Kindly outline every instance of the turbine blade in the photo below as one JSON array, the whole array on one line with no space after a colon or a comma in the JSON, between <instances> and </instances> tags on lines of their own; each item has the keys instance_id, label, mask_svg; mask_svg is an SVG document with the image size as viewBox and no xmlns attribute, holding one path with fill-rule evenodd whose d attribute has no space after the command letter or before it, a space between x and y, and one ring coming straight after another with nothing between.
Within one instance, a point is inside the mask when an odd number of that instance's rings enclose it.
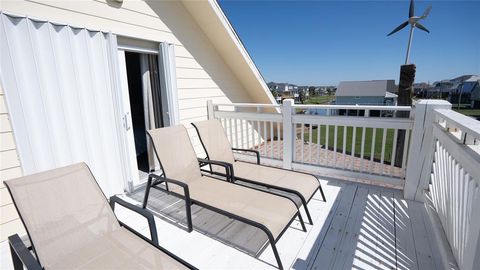
<instances>
[{"instance_id":1,"label":"turbine blade","mask_svg":"<svg viewBox=\"0 0 480 270\"><path fill-rule=\"evenodd\" d=\"M419 28L419 29L424 31L428 33L430 33L430 31L421 24L417 22L415 25L415 27Z\"/></svg>"},{"instance_id":2,"label":"turbine blade","mask_svg":"<svg viewBox=\"0 0 480 270\"><path fill-rule=\"evenodd\" d=\"M426 18L429 14L432 8L432 6L428 6L421 17L422 19Z\"/></svg>"},{"instance_id":3,"label":"turbine blade","mask_svg":"<svg viewBox=\"0 0 480 270\"><path fill-rule=\"evenodd\" d=\"M412 0L410 1L409 14L409 18L414 16L414 0Z\"/></svg>"},{"instance_id":4,"label":"turbine blade","mask_svg":"<svg viewBox=\"0 0 480 270\"><path fill-rule=\"evenodd\" d=\"M387 35L388 36L389 36L397 32L407 26L409 22L407 21L406 21L400 25Z\"/></svg>"}]
</instances>

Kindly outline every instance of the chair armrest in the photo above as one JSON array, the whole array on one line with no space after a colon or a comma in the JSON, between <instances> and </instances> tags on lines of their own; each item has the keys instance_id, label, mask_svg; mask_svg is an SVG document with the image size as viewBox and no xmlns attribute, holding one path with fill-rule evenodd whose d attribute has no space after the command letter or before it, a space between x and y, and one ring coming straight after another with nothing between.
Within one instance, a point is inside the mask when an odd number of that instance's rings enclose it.
<instances>
[{"instance_id":1,"label":"chair armrest","mask_svg":"<svg viewBox=\"0 0 480 270\"><path fill-rule=\"evenodd\" d=\"M259 151L251 149L246 149L236 148L232 148L233 151L240 151L247 152L251 152L256 154L257 162L257 164L260 164L260 155Z\"/></svg>"},{"instance_id":2,"label":"chair armrest","mask_svg":"<svg viewBox=\"0 0 480 270\"><path fill-rule=\"evenodd\" d=\"M220 161L207 159L197 158L197 159L199 162L200 166L207 165L215 165L220 166L225 168L226 175L227 179L227 182L233 182L233 176L234 178L233 169L233 165L229 163Z\"/></svg>"},{"instance_id":3,"label":"chair armrest","mask_svg":"<svg viewBox=\"0 0 480 270\"><path fill-rule=\"evenodd\" d=\"M174 184L179 186L183 188L184 193L184 197L186 205L186 211L188 231L191 232L193 229L193 224L191 214L191 204L192 204L190 196L188 184L185 183L180 181L168 178L154 174L150 174L149 179L147 185L152 185L152 178L156 181L165 181L163 182ZM146 207L146 201L144 201L144 207Z\"/></svg>"},{"instance_id":4,"label":"chair armrest","mask_svg":"<svg viewBox=\"0 0 480 270\"><path fill-rule=\"evenodd\" d=\"M113 211L115 208L115 204L118 204L124 207L141 215L147 219L151 236L151 242L156 245L158 245L158 238L155 221L153 214L147 210L127 202L114 195L115 196L110 197L110 205ZM133 229L121 222L120 223L128 229L132 231L133 231Z\"/></svg>"},{"instance_id":5,"label":"chair armrest","mask_svg":"<svg viewBox=\"0 0 480 270\"><path fill-rule=\"evenodd\" d=\"M13 263L14 269L17 270L23 269L23 267L30 270L41 270L42 268L38 261L35 258L30 251L25 245L17 233L8 237L8 240Z\"/></svg>"}]
</instances>

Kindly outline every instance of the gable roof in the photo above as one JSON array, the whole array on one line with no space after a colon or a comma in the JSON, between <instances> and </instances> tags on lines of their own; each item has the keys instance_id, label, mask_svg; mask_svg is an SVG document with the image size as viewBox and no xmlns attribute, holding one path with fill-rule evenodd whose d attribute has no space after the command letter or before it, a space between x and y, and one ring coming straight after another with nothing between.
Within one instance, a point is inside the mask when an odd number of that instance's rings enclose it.
<instances>
[{"instance_id":1,"label":"gable roof","mask_svg":"<svg viewBox=\"0 0 480 270\"><path fill-rule=\"evenodd\" d=\"M196 1L182 0L182 3L209 39L235 75L243 85L249 96L257 103L268 103L277 104L260 72L246 50L237 34L218 4L215 0L201 1Z\"/></svg>"},{"instance_id":2,"label":"gable roof","mask_svg":"<svg viewBox=\"0 0 480 270\"><path fill-rule=\"evenodd\" d=\"M390 92L395 92L395 80L373 80L371 81L344 81L340 82L337 89L335 96L378 96L385 97L387 91Z\"/></svg>"}]
</instances>

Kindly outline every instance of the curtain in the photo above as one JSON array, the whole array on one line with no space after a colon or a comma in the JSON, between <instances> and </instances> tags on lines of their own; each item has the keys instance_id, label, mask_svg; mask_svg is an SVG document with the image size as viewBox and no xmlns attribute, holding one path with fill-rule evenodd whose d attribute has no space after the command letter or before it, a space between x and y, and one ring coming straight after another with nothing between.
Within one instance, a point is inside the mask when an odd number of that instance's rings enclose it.
<instances>
[{"instance_id":1,"label":"curtain","mask_svg":"<svg viewBox=\"0 0 480 270\"><path fill-rule=\"evenodd\" d=\"M171 126L180 124L179 108L178 101L178 95L176 83L176 73L174 45L167 43L160 43L159 48L159 58L158 56L159 64L159 73L161 93L164 98L162 100L162 108L168 108L167 110L163 109L164 118L164 126Z\"/></svg>"},{"instance_id":2,"label":"curtain","mask_svg":"<svg viewBox=\"0 0 480 270\"><path fill-rule=\"evenodd\" d=\"M116 117L115 98L119 92L119 86L116 57L116 37L111 34L21 17L16 17L1 13L0 18L0 78L5 94L10 117L24 174L30 174L82 161L88 164L103 191L108 195L123 192L125 178L122 170L121 147L122 143L118 132L121 121Z\"/></svg>"}]
</instances>

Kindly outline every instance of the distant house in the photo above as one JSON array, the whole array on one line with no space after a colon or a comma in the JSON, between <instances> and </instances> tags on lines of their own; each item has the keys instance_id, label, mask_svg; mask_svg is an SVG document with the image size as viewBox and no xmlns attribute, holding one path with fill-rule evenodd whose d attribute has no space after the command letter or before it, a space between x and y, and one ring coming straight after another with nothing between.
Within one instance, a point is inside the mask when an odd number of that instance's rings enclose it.
<instances>
[{"instance_id":1,"label":"distant house","mask_svg":"<svg viewBox=\"0 0 480 270\"><path fill-rule=\"evenodd\" d=\"M300 92L303 92L304 96L308 96L308 87L306 86L302 86L300 87L294 84L286 83L281 83L269 82L267 85L272 92L276 92L278 96L277 98L277 102L283 100L281 99L289 98L293 98L296 102L300 102Z\"/></svg>"},{"instance_id":2,"label":"distant house","mask_svg":"<svg viewBox=\"0 0 480 270\"><path fill-rule=\"evenodd\" d=\"M441 80L443 81L434 82L432 87L426 90L426 98L436 98L447 99L450 94L450 93L454 93L458 87L460 83L456 81L452 80Z\"/></svg>"},{"instance_id":3,"label":"distant house","mask_svg":"<svg viewBox=\"0 0 480 270\"><path fill-rule=\"evenodd\" d=\"M462 90L466 92L470 91L470 95L471 107L475 109L480 109L480 76L472 76L472 78L468 80L463 83L463 88Z\"/></svg>"},{"instance_id":4,"label":"distant house","mask_svg":"<svg viewBox=\"0 0 480 270\"><path fill-rule=\"evenodd\" d=\"M422 82L420 83L414 83L413 85L414 91L414 95L417 97L421 98L426 96L426 91L432 86L428 83Z\"/></svg>"},{"instance_id":5,"label":"distant house","mask_svg":"<svg viewBox=\"0 0 480 270\"><path fill-rule=\"evenodd\" d=\"M371 81L346 81L340 82L337 88L335 96L336 97L335 104L340 105L397 105L397 95L392 93L396 91L395 80L373 80Z\"/></svg>"},{"instance_id":6,"label":"distant house","mask_svg":"<svg viewBox=\"0 0 480 270\"><path fill-rule=\"evenodd\" d=\"M457 85L456 89L450 92L448 97L448 101L454 104L459 104L457 103L465 104L469 104L473 107L472 93L478 85L478 83L480 80L480 76L474 75L470 75L466 76L461 76L464 80Z\"/></svg>"}]
</instances>

